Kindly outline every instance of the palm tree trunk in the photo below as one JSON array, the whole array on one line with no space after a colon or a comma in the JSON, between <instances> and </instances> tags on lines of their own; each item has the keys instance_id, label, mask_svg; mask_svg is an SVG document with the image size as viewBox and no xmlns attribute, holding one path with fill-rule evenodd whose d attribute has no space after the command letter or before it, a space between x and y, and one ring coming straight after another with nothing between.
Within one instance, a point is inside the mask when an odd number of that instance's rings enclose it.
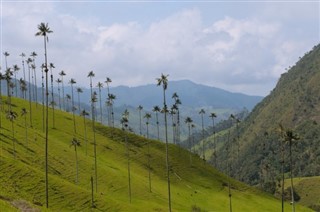
<instances>
[{"instance_id":1,"label":"palm tree trunk","mask_svg":"<svg viewBox=\"0 0 320 212\"><path fill-rule=\"evenodd\" d=\"M168 202L169 212L171 212L171 197L170 180L170 170L169 163L168 140L167 123L167 107L166 102L165 89L163 89L163 94L164 102L163 100L164 106L164 114L165 128L165 132L166 150L166 159L167 175L168 193Z\"/></svg>"},{"instance_id":2,"label":"palm tree trunk","mask_svg":"<svg viewBox=\"0 0 320 212\"><path fill-rule=\"evenodd\" d=\"M12 136L13 140L12 138L13 144L13 151L14 159L16 159L16 154L15 139L14 125L13 121L11 121L12 129Z\"/></svg>"},{"instance_id":3,"label":"palm tree trunk","mask_svg":"<svg viewBox=\"0 0 320 212\"><path fill-rule=\"evenodd\" d=\"M102 125L102 105L101 92L101 88L99 88L99 97L100 109L99 107L100 111L100 121Z\"/></svg>"},{"instance_id":4,"label":"palm tree trunk","mask_svg":"<svg viewBox=\"0 0 320 212\"><path fill-rule=\"evenodd\" d=\"M60 89L60 83L58 83L58 92L59 100L58 98L59 102L59 107L61 111L61 102Z\"/></svg>"},{"instance_id":5,"label":"palm tree trunk","mask_svg":"<svg viewBox=\"0 0 320 212\"><path fill-rule=\"evenodd\" d=\"M43 131L45 131L45 107L44 100L45 102L44 87L44 81L43 70L42 72L42 90L41 88L42 94L42 109L43 117L42 115L43 119ZM47 88L46 91L47 93ZM36 89L37 91L37 88Z\"/></svg>"},{"instance_id":6,"label":"palm tree trunk","mask_svg":"<svg viewBox=\"0 0 320 212\"><path fill-rule=\"evenodd\" d=\"M75 152L76 166L76 178L75 181L77 185L78 183L78 162L77 149L75 144Z\"/></svg>"},{"instance_id":7,"label":"palm tree trunk","mask_svg":"<svg viewBox=\"0 0 320 212\"><path fill-rule=\"evenodd\" d=\"M84 133L85 139L86 153L86 157L87 155L87 134L86 121L85 114L83 120L84 118Z\"/></svg>"},{"instance_id":8,"label":"palm tree trunk","mask_svg":"<svg viewBox=\"0 0 320 212\"><path fill-rule=\"evenodd\" d=\"M156 122L157 126L157 132L158 140L160 140L159 127L158 114L156 111L156 118L157 124Z\"/></svg>"},{"instance_id":9,"label":"palm tree trunk","mask_svg":"<svg viewBox=\"0 0 320 212\"><path fill-rule=\"evenodd\" d=\"M71 87L72 101L72 108L73 120L74 124L73 122L74 126L74 132L76 135L76 126L75 115L75 111L74 102L73 87L71 83Z\"/></svg>"},{"instance_id":10,"label":"palm tree trunk","mask_svg":"<svg viewBox=\"0 0 320 212\"><path fill-rule=\"evenodd\" d=\"M32 98L31 89L31 78L30 74L31 76L30 71L31 73L30 68L30 67L28 64L28 73L29 77L28 75L29 81L29 88L28 86L29 94L29 106L30 114L29 112L30 116L29 115L30 119L30 124L31 128L33 127L32 122L32 106L31 102Z\"/></svg>"},{"instance_id":11,"label":"palm tree trunk","mask_svg":"<svg viewBox=\"0 0 320 212\"><path fill-rule=\"evenodd\" d=\"M46 95L46 118L45 135L45 163L46 169L45 167L46 175L46 205L47 209L49 207L49 203L48 180L48 119L48 98L48 74L47 61L47 57L46 40L46 36L44 36L45 57L45 65L46 89L45 87Z\"/></svg>"},{"instance_id":12,"label":"palm tree trunk","mask_svg":"<svg viewBox=\"0 0 320 212\"><path fill-rule=\"evenodd\" d=\"M52 106L53 112L52 110L53 120L53 128L55 128L55 103L53 91L53 79L52 68L51 70L50 76L51 80L51 96Z\"/></svg>"},{"instance_id":13,"label":"palm tree trunk","mask_svg":"<svg viewBox=\"0 0 320 212\"><path fill-rule=\"evenodd\" d=\"M147 143L148 147L147 145L148 151L148 169L149 185L149 190L150 194L152 192L151 189L151 169L150 156L151 158L150 151L150 141L148 140L148 145ZM148 123L147 125L147 140L148 138L149 140L149 136Z\"/></svg>"},{"instance_id":14,"label":"palm tree trunk","mask_svg":"<svg viewBox=\"0 0 320 212\"><path fill-rule=\"evenodd\" d=\"M292 208L292 212L295 212L295 205L294 194L293 179L293 173L292 166L293 168L292 153L292 140L290 140L289 143L290 163L290 173L291 189L291 200Z\"/></svg>"}]
</instances>

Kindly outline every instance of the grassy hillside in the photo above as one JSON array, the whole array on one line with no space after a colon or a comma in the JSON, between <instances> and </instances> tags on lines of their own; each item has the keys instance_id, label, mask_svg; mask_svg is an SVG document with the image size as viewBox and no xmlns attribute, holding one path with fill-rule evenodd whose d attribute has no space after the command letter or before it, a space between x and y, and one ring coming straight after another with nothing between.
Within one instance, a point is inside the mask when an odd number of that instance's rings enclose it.
<instances>
[{"instance_id":1,"label":"grassy hillside","mask_svg":"<svg viewBox=\"0 0 320 212\"><path fill-rule=\"evenodd\" d=\"M309 52L304 55L294 66L289 68L288 72L282 75L273 91L260 103L256 106L244 122L240 123L238 129L234 123L229 139L230 145L227 152L228 136L224 136L223 141L225 145L218 151L218 161L225 161L228 157L232 162L232 167L231 175L248 183L253 184L259 184L266 189L270 188L271 181L275 187L279 179L279 175L281 168L281 146L284 141L279 132L279 123L287 130L291 130L293 133L298 135L300 139L294 141L292 146L293 172L293 176L315 176L320 175L320 150L319 146L320 138L320 130L319 126L320 120L320 100L319 96L320 90L320 45L317 45ZM289 178L289 144L284 142L284 162L285 164L284 171ZM222 165L219 169L227 171Z\"/></svg>"},{"instance_id":2,"label":"grassy hillside","mask_svg":"<svg viewBox=\"0 0 320 212\"><path fill-rule=\"evenodd\" d=\"M301 178L294 178L293 181L295 191L299 196L300 198L299 203L303 205L307 206L315 210L316 211L320 211L320 177L303 177ZM286 179L285 183L285 187L288 189L290 186L290 181Z\"/></svg>"},{"instance_id":3,"label":"grassy hillside","mask_svg":"<svg viewBox=\"0 0 320 212\"><path fill-rule=\"evenodd\" d=\"M26 117L27 122L27 137L26 139L25 117L20 115L23 107L29 109L28 103L20 99L12 99L12 109L17 112L18 118L13 122L14 132L14 140L13 138L11 122L5 118L5 111L8 105L4 105L1 112L0 161L0 211L16 211L15 207L20 208L37 208L44 211L167 211L167 190L165 156L165 147L163 143L143 138L132 134L128 134L130 153L132 196L132 203L129 202L128 193L128 187L126 147L124 140L125 134L120 130L107 128L97 124L97 131L98 191L94 189L95 208L91 209L91 192L90 177L94 175L94 165L91 123L87 120L88 143L85 142L83 118L76 116L77 133L74 133L73 127L72 114L59 111L55 111L55 129L52 128L52 110L49 111L50 120L49 125L49 210L45 210L44 135L42 121L42 105L32 104L32 127L30 127L29 113ZM205 163L195 155L191 156L192 164L188 152L175 146L169 145L171 168L171 183L172 205L173 211L188 211L200 209L204 211L229 211L228 178ZM280 209L281 203L272 196L231 179L233 207L235 211L275 211ZM79 183L75 184L76 168L75 153L74 148L70 144L73 136L81 141L81 147L77 147L79 167ZM149 192L147 156L148 142L150 142L151 166L152 192ZM298 211L311 211L307 208L298 206ZM13 144L15 144L16 152L16 159L13 154ZM290 211L290 205L286 204L286 210Z\"/></svg>"}]
</instances>

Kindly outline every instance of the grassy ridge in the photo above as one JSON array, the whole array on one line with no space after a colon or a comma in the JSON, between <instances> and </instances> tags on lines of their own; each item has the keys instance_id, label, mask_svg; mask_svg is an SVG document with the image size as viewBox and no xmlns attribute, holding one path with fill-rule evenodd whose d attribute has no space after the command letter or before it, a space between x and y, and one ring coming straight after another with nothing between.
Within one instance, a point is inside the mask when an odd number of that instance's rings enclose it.
<instances>
[{"instance_id":1,"label":"grassy ridge","mask_svg":"<svg viewBox=\"0 0 320 212\"><path fill-rule=\"evenodd\" d=\"M165 161L165 147L162 143L137 136L133 134L128 134L130 145L132 193L132 203L129 202L128 193L127 162L123 131L117 129L113 130L97 124L98 190L94 192L94 196L96 208L91 210L91 192L90 177L94 175L94 165L91 122L87 120L88 143L87 145L88 155L86 155L86 144L84 140L84 126L82 117L76 117L77 133L74 133L72 115L61 111L56 111L55 122L56 129L52 129L52 113L50 109L49 136L49 211L88 211L92 210L103 211L167 211L167 189ZM42 105L32 104L32 117L33 127L28 126L28 139L25 138L24 117L20 117L20 112L23 107L28 108L28 103L20 99L13 99L13 108L19 115L14 124L16 151L16 160L13 156L13 142L11 124L5 117L4 111L1 112L2 127L0 141L0 209L6 211L17 211L10 205L14 202L19 201L25 203L15 207L21 208L21 205L28 205L45 211L44 155L44 134L42 124ZM227 184L228 178L206 164L194 154L191 158L193 163L190 163L189 153L171 144L170 147L172 206L174 211L189 211L197 207L207 211L229 211L229 202ZM235 211L275 211L280 209L281 203L271 196L231 179L233 197L233 207ZM70 145L73 136L81 140L81 147L77 147L79 166L79 184L75 183L75 150ZM149 192L147 161L147 145L150 141L152 192ZM299 206L298 211L310 211L309 209ZM286 204L286 210L290 211L290 206ZM27 119L29 125L29 113ZM4 105L4 110L8 106Z\"/></svg>"}]
</instances>

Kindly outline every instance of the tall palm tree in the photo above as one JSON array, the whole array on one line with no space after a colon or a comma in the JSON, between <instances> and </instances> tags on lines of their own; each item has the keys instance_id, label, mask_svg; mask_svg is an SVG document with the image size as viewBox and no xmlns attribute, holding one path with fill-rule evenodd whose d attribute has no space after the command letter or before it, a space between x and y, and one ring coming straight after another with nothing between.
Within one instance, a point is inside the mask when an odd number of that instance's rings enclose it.
<instances>
[{"instance_id":1,"label":"tall palm tree","mask_svg":"<svg viewBox=\"0 0 320 212\"><path fill-rule=\"evenodd\" d=\"M38 26L38 30L40 30L34 35L37 36L42 36L44 37L44 41L45 59L45 64L46 84L46 131L45 135L46 133L45 156L46 163L45 161L46 171L46 205L47 209L49 207L49 203L48 198L49 197L48 190L48 110L49 106L48 97L48 71L47 48L48 34L54 32L49 28L48 24L42 23L41 22Z\"/></svg>"},{"instance_id":2,"label":"tall palm tree","mask_svg":"<svg viewBox=\"0 0 320 212\"><path fill-rule=\"evenodd\" d=\"M173 137L173 143L176 144L176 126L175 117L176 111L176 107L177 106L173 105L170 110L169 113L171 115L172 121L172 127L173 133L172 131Z\"/></svg>"},{"instance_id":3,"label":"tall palm tree","mask_svg":"<svg viewBox=\"0 0 320 212\"><path fill-rule=\"evenodd\" d=\"M148 148L148 156L147 154L148 160L148 167L149 183L149 192L151 192L151 169L150 156L151 158L150 149L150 140L148 140L148 144L147 142ZM151 114L150 113L146 113L144 116L144 117L146 120L147 135L147 139L149 139L149 120L151 118Z\"/></svg>"},{"instance_id":4,"label":"tall palm tree","mask_svg":"<svg viewBox=\"0 0 320 212\"><path fill-rule=\"evenodd\" d=\"M98 82L97 86L98 88L99 96L100 110L100 121L102 124L103 119L102 121L102 101L101 94L101 90L103 87L103 83L99 82Z\"/></svg>"},{"instance_id":5,"label":"tall palm tree","mask_svg":"<svg viewBox=\"0 0 320 212\"><path fill-rule=\"evenodd\" d=\"M80 93L83 93L83 91L79 86L77 89L76 87L76 91L78 94L78 107L79 115L81 115L80 99Z\"/></svg>"},{"instance_id":6,"label":"tall palm tree","mask_svg":"<svg viewBox=\"0 0 320 212\"><path fill-rule=\"evenodd\" d=\"M158 113L161 111L160 107L156 105L157 106L154 106L152 111L155 112L156 118L157 131L157 135L159 141L160 140L159 127Z\"/></svg>"},{"instance_id":7,"label":"tall palm tree","mask_svg":"<svg viewBox=\"0 0 320 212\"><path fill-rule=\"evenodd\" d=\"M191 147L192 149L191 140L191 127L193 120L192 121L191 117L186 117L185 122L187 124L188 128L188 139L189 147L190 155L189 153L190 157L190 167L192 164L192 158L191 151L192 153Z\"/></svg>"},{"instance_id":8,"label":"tall palm tree","mask_svg":"<svg viewBox=\"0 0 320 212\"><path fill-rule=\"evenodd\" d=\"M8 69L7 57L11 55L7 52L4 52L3 54L5 57L5 63L6 67L4 68Z\"/></svg>"},{"instance_id":9,"label":"tall palm tree","mask_svg":"<svg viewBox=\"0 0 320 212\"><path fill-rule=\"evenodd\" d=\"M46 67L47 66L43 63L41 67L41 71L42 77L41 75L42 83L41 91L42 97L42 108L43 116L42 114L43 122L43 132L45 132L45 91L44 76L44 70ZM37 91L37 88L36 89Z\"/></svg>"},{"instance_id":10,"label":"tall palm tree","mask_svg":"<svg viewBox=\"0 0 320 212\"><path fill-rule=\"evenodd\" d=\"M31 69L32 67L33 72L32 76L34 76L34 86L35 84L34 91L34 95L35 99L34 100L37 104L37 84L36 69L35 59L37 55L37 53L35 52L33 52L29 55L33 58L32 59L33 64L31 64Z\"/></svg>"},{"instance_id":11,"label":"tall palm tree","mask_svg":"<svg viewBox=\"0 0 320 212\"><path fill-rule=\"evenodd\" d=\"M108 113L110 113L110 118L107 118L112 120L108 121L109 123L110 121L109 126L111 122L112 131L111 129L111 137L113 138L114 121L114 114L113 107L114 101L116 98L117 97L113 94L109 93L108 95L107 104L108 109L109 107Z\"/></svg>"},{"instance_id":12,"label":"tall palm tree","mask_svg":"<svg viewBox=\"0 0 320 212\"><path fill-rule=\"evenodd\" d=\"M25 94L27 89L27 85L25 81L21 78L20 77L19 84L19 85L21 93L21 98L25 99Z\"/></svg>"},{"instance_id":13,"label":"tall palm tree","mask_svg":"<svg viewBox=\"0 0 320 212\"><path fill-rule=\"evenodd\" d=\"M68 94L67 93L65 99L66 97L66 112L69 112L70 110L69 100L70 102L71 100L71 96Z\"/></svg>"},{"instance_id":14,"label":"tall palm tree","mask_svg":"<svg viewBox=\"0 0 320 212\"><path fill-rule=\"evenodd\" d=\"M18 56L21 56L22 60L23 75L23 80L26 81L25 67L25 65L24 61L25 63L24 58L26 55L23 53L22 53Z\"/></svg>"},{"instance_id":15,"label":"tall palm tree","mask_svg":"<svg viewBox=\"0 0 320 212\"><path fill-rule=\"evenodd\" d=\"M140 135L142 135L142 128L141 113L142 109L143 111L143 106L139 105L137 108L139 112L139 124L140 128L139 129Z\"/></svg>"},{"instance_id":16,"label":"tall palm tree","mask_svg":"<svg viewBox=\"0 0 320 212\"><path fill-rule=\"evenodd\" d=\"M202 126L202 155L204 162L205 160L205 148L204 133L204 124L203 115L205 114L205 110L203 109L202 108L199 112L200 116L201 114Z\"/></svg>"},{"instance_id":17,"label":"tall palm tree","mask_svg":"<svg viewBox=\"0 0 320 212\"><path fill-rule=\"evenodd\" d=\"M11 94L10 90L11 86L10 87L11 83L12 76L13 74L11 68L7 68L5 74L5 79L7 83L7 95L8 99L7 97L8 110L11 110Z\"/></svg>"},{"instance_id":18,"label":"tall palm tree","mask_svg":"<svg viewBox=\"0 0 320 212\"><path fill-rule=\"evenodd\" d=\"M97 101L97 96L96 92L93 92L91 98L91 102L92 118L92 122L93 136L94 152L94 157L95 173L95 180L96 188L96 192L98 192L98 183L97 178L98 180L97 171L97 158L96 147L96 143L95 126L95 113L96 115L95 108L95 104Z\"/></svg>"},{"instance_id":19,"label":"tall palm tree","mask_svg":"<svg viewBox=\"0 0 320 212\"><path fill-rule=\"evenodd\" d=\"M61 76L62 91L62 102L63 110L66 110L64 98L64 80L63 79L66 74L63 70L60 72L59 71L60 78Z\"/></svg>"},{"instance_id":20,"label":"tall palm tree","mask_svg":"<svg viewBox=\"0 0 320 212\"><path fill-rule=\"evenodd\" d=\"M81 143L78 139L74 138L73 138L71 142L70 147L73 146L74 146L75 152L76 168L76 172L75 183L78 184L78 158L77 151L77 147L80 147L81 145Z\"/></svg>"},{"instance_id":21,"label":"tall palm tree","mask_svg":"<svg viewBox=\"0 0 320 212\"><path fill-rule=\"evenodd\" d=\"M28 88L29 92L28 91L29 95L28 97L29 101L29 112L30 124L31 128L33 127L32 122L32 102L31 104L32 98L32 94L31 90L32 92L31 79L31 72L30 67L32 60L33 59L29 58L26 60L28 67L28 79L29 81L28 86L29 84Z\"/></svg>"},{"instance_id":22,"label":"tall palm tree","mask_svg":"<svg viewBox=\"0 0 320 212\"><path fill-rule=\"evenodd\" d=\"M17 113L11 110L9 110L8 112L7 110L6 118L11 122L12 132L13 149L14 160L16 157L16 151L15 144L16 140L15 142L15 137L14 122L18 115L17 114Z\"/></svg>"},{"instance_id":23,"label":"tall palm tree","mask_svg":"<svg viewBox=\"0 0 320 212\"><path fill-rule=\"evenodd\" d=\"M122 115L121 121L122 127L123 131L124 129L125 134L126 152L127 159L128 177L128 188L129 200L131 204L131 180L130 163L130 152L128 139L127 134L128 129L129 131L128 121L129 123L129 111L126 109Z\"/></svg>"},{"instance_id":24,"label":"tall palm tree","mask_svg":"<svg viewBox=\"0 0 320 212\"><path fill-rule=\"evenodd\" d=\"M13 66L13 70L15 81L15 96L17 97L18 96L17 83L17 76L16 78L17 74L17 73L20 69L21 68L17 65L15 65Z\"/></svg>"},{"instance_id":25,"label":"tall palm tree","mask_svg":"<svg viewBox=\"0 0 320 212\"><path fill-rule=\"evenodd\" d=\"M92 71L90 71L87 76L88 77L90 78L90 91L91 97L93 95L93 91L92 78L95 77L95 73Z\"/></svg>"},{"instance_id":26,"label":"tall palm tree","mask_svg":"<svg viewBox=\"0 0 320 212\"><path fill-rule=\"evenodd\" d=\"M283 139L283 142L289 144L289 151L290 169L290 175L291 193L291 199L292 211L295 212L295 201L294 196L293 177L293 170L292 147L293 142L298 140L300 139L298 135L294 133L291 129L285 129L280 123L280 129L281 135ZM283 199L284 193L284 144L282 144L282 187L282 201L284 201L284 197ZM282 202L282 212L284 207Z\"/></svg>"},{"instance_id":27,"label":"tall palm tree","mask_svg":"<svg viewBox=\"0 0 320 212\"><path fill-rule=\"evenodd\" d=\"M53 123L53 128L55 128L55 103L54 96L53 81L53 71L52 71L55 67L53 63L50 63L49 68L50 66L50 73L51 89L51 97L52 107Z\"/></svg>"},{"instance_id":28,"label":"tall palm tree","mask_svg":"<svg viewBox=\"0 0 320 212\"><path fill-rule=\"evenodd\" d=\"M170 180L170 172L169 161L168 142L167 123L167 108L165 91L167 90L168 84L168 75L161 74L160 78L158 78L156 79L157 83L157 86L161 86L162 84L163 92L163 107L164 115L165 129L165 133L166 151L166 159L167 175L168 193L168 202L169 212L171 212L171 199Z\"/></svg>"},{"instance_id":29,"label":"tall palm tree","mask_svg":"<svg viewBox=\"0 0 320 212\"><path fill-rule=\"evenodd\" d=\"M216 148L215 133L216 133L215 130L215 126L214 122L215 124L214 120L217 116L216 113L212 112L212 114L211 112L209 116L212 120L212 124L213 134L213 140L214 156L214 166L216 167L217 164L216 163L217 156L216 153Z\"/></svg>"},{"instance_id":30,"label":"tall palm tree","mask_svg":"<svg viewBox=\"0 0 320 212\"><path fill-rule=\"evenodd\" d=\"M75 109L74 102L73 88L73 84L76 84L76 82L72 77L69 82L69 83L71 86L72 103L72 112L73 116L74 128L74 132L76 135L76 125L75 116L75 112L74 107Z\"/></svg>"},{"instance_id":31,"label":"tall palm tree","mask_svg":"<svg viewBox=\"0 0 320 212\"><path fill-rule=\"evenodd\" d=\"M27 112L26 108L22 108L21 112L21 116L24 116L25 132L25 137L26 145L28 148L28 132L27 119L27 115L26 117Z\"/></svg>"},{"instance_id":32,"label":"tall palm tree","mask_svg":"<svg viewBox=\"0 0 320 212\"><path fill-rule=\"evenodd\" d=\"M80 116L83 116L84 128L84 135L85 141L86 155L87 157L87 133L86 120L86 116L90 115L89 114L84 108L81 112Z\"/></svg>"},{"instance_id":33,"label":"tall palm tree","mask_svg":"<svg viewBox=\"0 0 320 212\"><path fill-rule=\"evenodd\" d=\"M108 126L111 126L111 110L110 112L111 108L111 105L107 105L107 112L108 122ZM109 85L112 81L109 77L106 77L106 81L105 82L107 86L107 96L109 97L110 94Z\"/></svg>"},{"instance_id":34,"label":"tall palm tree","mask_svg":"<svg viewBox=\"0 0 320 212\"><path fill-rule=\"evenodd\" d=\"M62 81L59 77L56 81L58 85L58 95L59 99L58 97L59 105L60 111L61 109L61 102L60 89L60 83L62 83Z\"/></svg>"},{"instance_id":35,"label":"tall palm tree","mask_svg":"<svg viewBox=\"0 0 320 212\"><path fill-rule=\"evenodd\" d=\"M180 114L179 105L181 105L181 102L179 98L179 95L175 92L172 96L173 100L174 98L174 103L176 110L176 144L177 142L179 146L180 144Z\"/></svg>"}]
</instances>

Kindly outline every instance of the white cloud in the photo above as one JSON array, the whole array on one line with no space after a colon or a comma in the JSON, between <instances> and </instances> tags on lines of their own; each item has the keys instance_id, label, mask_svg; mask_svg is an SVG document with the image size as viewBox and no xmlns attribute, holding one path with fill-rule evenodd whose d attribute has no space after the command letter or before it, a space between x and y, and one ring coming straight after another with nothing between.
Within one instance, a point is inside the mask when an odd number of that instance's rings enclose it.
<instances>
[{"instance_id":1,"label":"white cloud","mask_svg":"<svg viewBox=\"0 0 320 212\"><path fill-rule=\"evenodd\" d=\"M36 51L43 52L40 39L33 37L38 23L48 21L54 33L50 35L49 56L56 66L57 72L63 69L67 72L67 77L77 78L77 83L87 87L87 73L92 70L96 73L95 81L104 81L106 76L113 78L113 86L122 84L131 86L154 82L161 72L170 74L170 80L187 79L213 86L217 86L230 90L254 94L267 94L285 68L294 63L300 55L309 50L316 43L312 43L319 35L309 35L302 40L289 32L295 26L292 18L292 26L286 26L281 20L269 19L262 17L233 18L230 14L215 20L208 25L204 24L202 11L198 9L182 9L173 14L162 19L150 21L151 24L145 25L137 21L130 21L123 23L115 21L111 24L105 26L93 13L91 18L81 18L71 13L67 14L59 12L54 3L46 5L46 11L42 10L43 5L27 3L18 5L10 4L4 4L3 29L3 51L8 51L12 53L10 60L20 62L19 54L23 51L27 52ZM284 17L288 23L288 14ZM42 57L39 53L39 64ZM22 10L27 6L28 10ZM298 26L303 28L303 24Z\"/></svg>"}]
</instances>

